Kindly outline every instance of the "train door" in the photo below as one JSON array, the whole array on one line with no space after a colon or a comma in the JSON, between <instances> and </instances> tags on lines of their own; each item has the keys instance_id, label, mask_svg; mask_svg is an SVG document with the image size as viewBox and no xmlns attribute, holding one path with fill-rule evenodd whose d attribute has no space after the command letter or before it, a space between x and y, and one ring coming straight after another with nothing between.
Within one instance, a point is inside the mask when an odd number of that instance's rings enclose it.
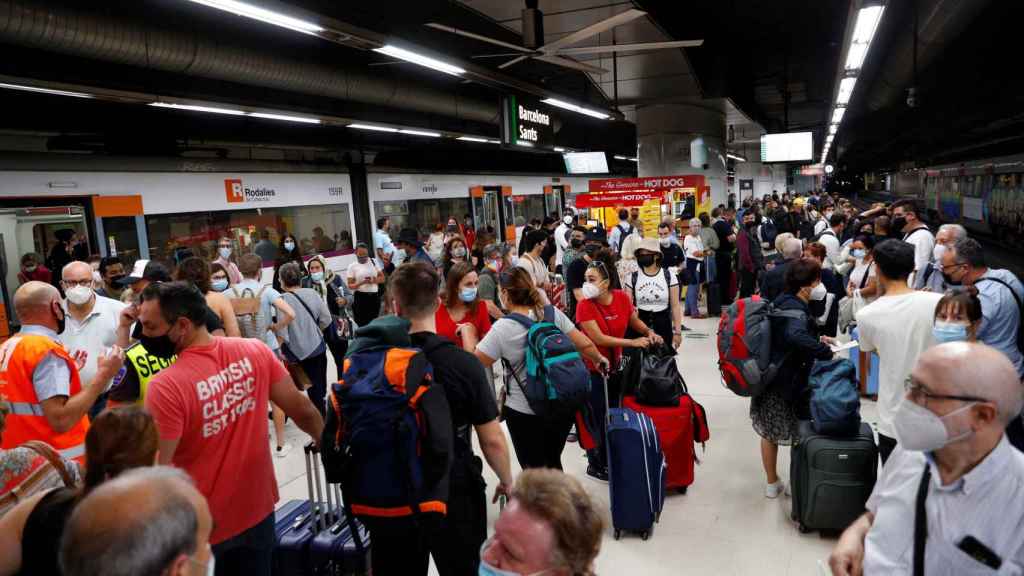
<instances>
[{"instance_id":1,"label":"train door","mask_svg":"<svg viewBox=\"0 0 1024 576\"><path fill-rule=\"evenodd\" d=\"M0 315L6 313L6 322L0 317L0 338L9 334L9 323L18 323L12 304L12 297L20 283L17 276L20 270L20 259L24 254L32 252L39 254L44 263L56 242L56 231L64 229L72 229L77 237L88 240L88 229L85 210L82 206L43 206L5 209L0 211L0 303L3 307L0 311Z\"/></svg>"},{"instance_id":2,"label":"train door","mask_svg":"<svg viewBox=\"0 0 1024 576\"><path fill-rule=\"evenodd\" d=\"M100 246L97 252L103 256L118 257L128 270L136 259L146 259L150 258L147 232L141 196L96 196L91 200L95 217L96 231Z\"/></svg>"},{"instance_id":3,"label":"train door","mask_svg":"<svg viewBox=\"0 0 1024 576\"><path fill-rule=\"evenodd\" d=\"M486 230L489 226L497 234L500 241L514 244L516 235L515 217L511 186L477 186L470 189L473 225L476 230Z\"/></svg>"},{"instance_id":4,"label":"train door","mask_svg":"<svg viewBox=\"0 0 1024 576\"><path fill-rule=\"evenodd\" d=\"M545 216L552 213L561 215L564 208L570 206L570 185L548 185L543 188L544 192L545 206Z\"/></svg>"}]
</instances>

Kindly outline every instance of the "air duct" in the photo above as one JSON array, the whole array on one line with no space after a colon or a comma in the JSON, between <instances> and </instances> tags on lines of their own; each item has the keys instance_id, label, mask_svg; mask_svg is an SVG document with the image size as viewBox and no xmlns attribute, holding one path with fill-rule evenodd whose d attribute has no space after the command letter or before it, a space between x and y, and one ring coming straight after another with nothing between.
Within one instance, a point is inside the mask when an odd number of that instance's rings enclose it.
<instances>
[{"instance_id":1,"label":"air duct","mask_svg":"<svg viewBox=\"0 0 1024 576\"><path fill-rule=\"evenodd\" d=\"M466 97L459 94L456 86L449 90L426 87L419 83L404 81L395 74L386 73L372 74L366 70L323 65L277 54L261 46L243 46L201 36L187 29L170 30L145 22L104 14L96 14L59 5L19 0L0 0L0 42L78 57L171 73L375 105L496 125L500 119L498 102Z\"/></svg>"}]
</instances>

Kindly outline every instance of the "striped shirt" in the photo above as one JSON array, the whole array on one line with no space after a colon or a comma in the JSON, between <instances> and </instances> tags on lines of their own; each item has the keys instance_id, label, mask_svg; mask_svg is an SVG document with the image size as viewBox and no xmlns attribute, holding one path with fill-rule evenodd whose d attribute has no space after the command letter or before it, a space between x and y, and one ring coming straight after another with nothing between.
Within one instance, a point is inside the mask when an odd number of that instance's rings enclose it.
<instances>
[{"instance_id":1,"label":"striped shirt","mask_svg":"<svg viewBox=\"0 0 1024 576\"><path fill-rule=\"evenodd\" d=\"M883 472L865 507L874 514L874 522L865 540L864 574L912 574L916 497L926 463L932 470L925 507L927 514L927 541L925 555L925 574L966 576L976 574L1024 574L1024 481L1024 453L1016 451L1004 436L995 448L967 474L949 485L942 486L939 472L933 460L922 452L905 450L898 446L884 467ZM956 546L967 536L973 536L1002 559L1002 568L996 572L970 557Z\"/></svg>"}]
</instances>

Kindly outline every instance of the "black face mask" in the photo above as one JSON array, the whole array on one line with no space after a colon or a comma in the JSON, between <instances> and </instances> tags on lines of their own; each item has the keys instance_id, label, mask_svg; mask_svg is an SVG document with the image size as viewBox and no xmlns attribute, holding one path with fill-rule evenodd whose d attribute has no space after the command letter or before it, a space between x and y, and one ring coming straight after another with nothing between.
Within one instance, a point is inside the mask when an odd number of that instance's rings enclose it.
<instances>
[{"instance_id":1,"label":"black face mask","mask_svg":"<svg viewBox=\"0 0 1024 576\"><path fill-rule=\"evenodd\" d=\"M136 323L136 328L133 333L133 337L138 340L148 353L159 358L173 358L176 354L176 345L170 338L168 332L161 336L151 337L145 336L142 332L141 323Z\"/></svg>"},{"instance_id":2,"label":"black face mask","mask_svg":"<svg viewBox=\"0 0 1024 576\"><path fill-rule=\"evenodd\" d=\"M577 249L577 250L582 246L583 246L584 241L581 239L573 239L572 238L571 243L572 248Z\"/></svg>"},{"instance_id":3,"label":"black face mask","mask_svg":"<svg viewBox=\"0 0 1024 576\"><path fill-rule=\"evenodd\" d=\"M656 256L652 254L645 254L643 255L637 256L636 260L640 266L645 268L654 265L656 260Z\"/></svg>"},{"instance_id":4,"label":"black face mask","mask_svg":"<svg viewBox=\"0 0 1024 576\"><path fill-rule=\"evenodd\" d=\"M819 318L825 314L827 298L819 301L811 300L807 303L809 311L813 317Z\"/></svg>"},{"instance_id":5,"label":"black face mask","mask_svg":"<svg viewBox=\"0 0 1024 576\"><path fill-rule=\"evenodd\" d=\"M942 276L945 283L949 286L962 286L962 280L955 280L947 273L943 271Z\"/></svg>"},{"instance_id":6,"label":"black face mask","mask_svg":"<svg viewBox=\"0 0 1024 576\"><path fill-rule=\"evenodd\" d=\"M587 255L592 257L597 254L601 250L601 246L597 244L588 244L584 246L584 251Z\"/></svg>"},{"instance_id":7,"label":"black face mask","mask_svg":"<svg viewBox=\"0 0 1024 576\"><path fill-rule=\"evenodd\" d=\"M66 327L66 316L63 312L59 318L55 313L54 315L56 319L57 325L57 333L60 334L64 332Z\"/></svg>"},{"instance_id":8,"label":"black face mask","mask_svg":"<svg viewBox=\"0 0 1024 576\"><path fill-rule=\"evenodd\" d=\"M747 222L745 223L744 224L745 228L750 229L754 228L756 226L756 222Z\"/></svg>"},{"instance_id":9,"label":"black face mask","mask_svg":"<svg viewBox=\"0 0 1024 576\"><path fill-rule=\"evenodd\" d=\"M125 273L120 275L116 275L111 277L108 282L111 286L121 287L120 282L126 277Z\"/></svg>"},{"instance_id":10,"label":"black face mask","mask_svg":"<svg viewBox=\"0 0 1024 576\"><path fill-rule=\"evenodd\" d=\"M897 217L892 219L892 224L893 230L897 232L902 232L907 223L906 217Z\"/></svg>"}]
</instances>

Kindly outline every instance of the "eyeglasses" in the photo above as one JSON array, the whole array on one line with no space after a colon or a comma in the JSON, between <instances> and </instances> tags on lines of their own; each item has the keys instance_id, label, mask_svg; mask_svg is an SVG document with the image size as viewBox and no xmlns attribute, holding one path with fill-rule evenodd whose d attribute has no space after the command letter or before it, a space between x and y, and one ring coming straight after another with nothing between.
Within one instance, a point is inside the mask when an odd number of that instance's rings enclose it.
<instances>
[{"instance_id":1,"label":"eyeglasses","mask_svg":"<svg viewBox=\"0 0 1024 576\"><path fill-rule=\"evenodd\" d=\"M91 287L93 283L93 279L88 279L86 280L81 280L77 281L71 280L62 280L63 285L69 288L80 287L78 286L87 287Z\"/></svg>"},{"instance_id":2,"label":"eyeglasses","mask_svg":"<svg viewBox=\"0 0 1024 576\"><path fill-rule=\"evenodd\" d=\"M903 384L908 397L915 402L924 399L923 405L927 406L928 400L952 400L966 402L991 402L984 398L974 396L954 395L937 394L930 392L922 385L914 380L912 376L908 376Z\"/></svg>"},{"instance_id":3,"label":"eyeglasses","mask_svg":"<svg viewBox=\"0 0 1024 576\"><path fill-rule=\"evenodd\" d=\"M604 276L607 277L608 275L608 271L606 266L604 262L600 260L595 260L589 263L588 268L595 268L595 269L599 268L604 271Z\"/></svg>"}]
</instances>

